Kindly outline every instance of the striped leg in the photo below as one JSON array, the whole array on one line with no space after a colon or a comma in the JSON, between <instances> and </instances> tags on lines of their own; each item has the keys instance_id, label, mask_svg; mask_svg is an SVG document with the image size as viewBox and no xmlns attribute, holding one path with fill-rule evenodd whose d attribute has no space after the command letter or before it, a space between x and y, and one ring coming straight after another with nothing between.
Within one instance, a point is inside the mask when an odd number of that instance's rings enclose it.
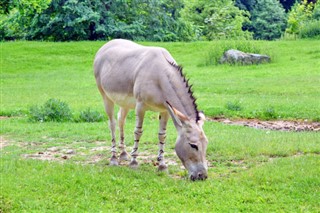
<instances>
[{"instance_id":1,"label":"striped leg","mask_svg":"<svg viewBox=\"0 0 320 213\"><path fill-rule=\"evenodd\" d=\"M119 147L121 151L120 157L120 161L127 161L129 160L129 156L125 149L124 134L124 127L126 119L127 113L128 115L129 110L124 108L120 108L119 112L118 113L118 122L120 134L120 142Z\"/></svg>"},{"instance_id":2,"label":"striped leg","mask_svg":"<svg viewBox=\"0 0 320 213\"><path fill-rule=\"evenodd\" d=\"M110 165L116 165L120 164L118 162L116 146L116 138L115 134L116 130L116 121L114 117L114 103L104 94L102 89L99 88L102 95L105 107L106 114L108 115L109 121L109 128L111 132L112 144L111 150L112 154L112 156L110 160Z\"/></svg>"},{"instance_id":3,"label":"striped leg","mask_svg":"<svg viewBox=\"0 0 320 213\"><path fill-rule=\"evenodd\" d=\"M131 157L132 157L130 164L130 167L135 168L138 166L138 163L136 159L138 155L138 150L139 142L143 132L142 128L143 124L143 120L144 118L145 112L143 108L143 104L141 103L137 103L136 106L136 125L134 133L134 144L133 149L131 153Z\"/></svg>"},{"instance_id":4,"label":"striped leg","mask_svg":"<svg viewBox=\"0 0 320 213\"><path fill-rule=\"evenodd\" d=\"M167 169L167 165L165 164L164 157L164 148L166 136L166 128L169 117L169 116L168 112L162 112L164 113L160 113L159 121L160 119L159 131L158 135L159 141L159 150L158 157L157 159L159 164L158 169L160 171L166 171Z\"/></svg>"}]
</instances>

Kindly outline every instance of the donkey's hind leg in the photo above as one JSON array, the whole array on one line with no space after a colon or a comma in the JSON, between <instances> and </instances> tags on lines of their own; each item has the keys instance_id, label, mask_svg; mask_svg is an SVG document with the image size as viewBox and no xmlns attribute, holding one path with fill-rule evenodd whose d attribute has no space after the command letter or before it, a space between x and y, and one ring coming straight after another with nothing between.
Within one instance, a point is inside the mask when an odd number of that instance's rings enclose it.
<instances>
[{"instance_id":1,"label":"donkey's hind leg","mask_svg":"<svg viewBox=\"0 0 320 213\"><path fill-rule=\"evenodd\" d=\"M121 151L120 157L120 161L129 161L129 156L125 149L125 144L124 131L124 127L126 119L126 117L129 111L130 110L122 107L121 107L118 113L118 122L120 134L120 142L119 147Z\"/></svg>"},{"instance_id":2,"label":"donkey's hind leg","mask_svg":"<svg viewBox=\"0 0 320 213\"><path fill-rule=\"evenodd\" d=\"M117 165L119 164L117 156L116 143L116 138L115 134L116 130L116 120L114 116L114 103L104 94L103 90L99 88L102 96L103 98L106 114L108 115L109 121L109 128L111 132L112 142L111 153L112 151L112 156L110 160L110 165Z\"/></svg>"}]
</instances>

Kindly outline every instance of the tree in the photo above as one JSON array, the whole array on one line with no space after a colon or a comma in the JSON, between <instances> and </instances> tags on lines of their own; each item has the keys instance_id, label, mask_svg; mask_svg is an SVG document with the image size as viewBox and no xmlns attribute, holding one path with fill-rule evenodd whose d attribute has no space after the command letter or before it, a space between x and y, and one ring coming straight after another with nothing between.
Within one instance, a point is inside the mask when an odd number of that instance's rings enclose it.
<instances>
[{"instance_id":1,"label":"tree","mask_svg":"<svg viewBox=\"0 0 320 213\"><path fill-rule=\"evenodd\" d=\"M243 31L242 27L245 22L249 22L249 13L236 7L232 0L221 0L213 1L200 0L196 1L191 1L187 2L183 12L183 18L188 21L192 23L195 27L198 39L213 40L213 39L246 38L250 38L251 34L247 31Z\"/></svg>"},{"instance_id":2,"label":"tree","mask_svg":"<svg viewBox=\"0 0 320 213\"><path fill-rule=\"evenodd\" d=\"M259 0L255 5L251 13L252 29L254 33L254 38L256 39L273 40L281 37L281 35L285 28L286 24L286 16L285 11L281 5L278 0Z\"/></svg>"},{"instance_id":3,"label":"tree","mask_svg":"<svg viewBox=\"0 0 320 213\"><path fill-rule=\"evenodd\" d=\"M183 6L183 0L177 0L173 1L167 0L51 0L18 0L16 8L11 10L12 14L7 16L5 20L0 23L0 39L17 39L17 38L61 41L76 40L92 40L116 38L125 38L135 40L168 41L185 40L192 40L193 36L190 24L181 19L180 12Z\"/></svg>"},{"instance_id":4,"label":"tree","mask_svg":"<svg viewBox=\"0 0 320 213\"><path fill-rule=\"evenodd\" d=\"M296 0L280 0L280 2L287 13L290 9L291 9L291 7L298 1Z\"/></svg>"},{"instance_id":5,"label":"tree","mask_svg":"<svg viewBox=\"0 0 320 213\"><path fill-rule=\"evenodd\" d=\"M235 3L235 5L241 9L242 10L246 10L250 12L253 8L256 2L256 0L236 0Z\"/></svg>"},{"instance_id":6,"label":"tree","mask_svg":"<svg viewBox=\"0 0 320 213\"><path fill-rule=\"evenodd\" d=\"M296 35L298 34L301 28L306 22L312 18L313 4L308 2L307 0L304 0L300 3L296 3L292 8L288 15L288 24L286 29L286 33Z\"/></svg>"},{"instance_id":7,"label":"tree","mask_svg":"<svg viewBox=\"0 0 320 213\"><path fill-rule=\"evenodd\" d=\"M8 14L11 9L12 9L13 5L13 4L12 0L1 0L0 3L0 15L3 14Z\"/></svg>"},{"instance_id":8,"label":"tree","mask_svg":"<svg viewBox=\"0 0 320 213\"><path fill-rule=\"evenodd\" d=\"M35 15L40 14L47 8L51 1L52 0L4 0L3 3L5 7L0 11L0 15L2 11L7 15L0 17L0 40L5 39L16 39L25 38L29 27Z\"/></svg>"},{"instance_id":9,"label":"tree","mask_svg":"<svg viewBox=\"0 0 320 213\"><path fill-rule=\"evenodd\" d=\"M293 35L294 37L307 38L311 38L320 37L320 2L316 2L315 4L306 0L304 0L300 2L302 3L297 3L293 6L291 11L289 13L288 20L288 24L286 30L286 35Z\"/></svg>"}]
</instances>

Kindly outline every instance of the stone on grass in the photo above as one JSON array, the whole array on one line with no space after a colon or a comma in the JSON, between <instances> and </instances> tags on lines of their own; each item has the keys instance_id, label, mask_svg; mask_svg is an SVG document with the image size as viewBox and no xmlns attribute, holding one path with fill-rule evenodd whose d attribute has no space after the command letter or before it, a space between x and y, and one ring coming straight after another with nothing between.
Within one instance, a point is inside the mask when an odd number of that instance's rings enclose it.
<instances>
[{"instance_id":1,"label":"stone on grass","mask_svg":"<svg viewBox=\"0 0 320 213\"><path fill-rule=\"evenodd\" d=\"M265 55L255 54L251 53L247 53L237 50L232 49L227 51L226 51L220 60L220 63L238 64L245 65L258 64L265 63L269 63L271 60L269 56Z\"/></svg>"}]
</instances>

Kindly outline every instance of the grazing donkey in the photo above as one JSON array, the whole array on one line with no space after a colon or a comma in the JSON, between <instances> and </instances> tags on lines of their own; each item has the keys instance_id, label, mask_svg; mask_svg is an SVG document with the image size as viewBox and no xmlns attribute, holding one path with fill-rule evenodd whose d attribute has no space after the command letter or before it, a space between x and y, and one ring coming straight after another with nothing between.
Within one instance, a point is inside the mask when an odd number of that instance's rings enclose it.
<instances>
[{"instance_id":1,"label":"grazing donkey","mask_svg":"<svg viewBox=\"0 0 320 213\"><path fill-rule=\"evenodd\" d=\"M160 113L159 119L160 123L158 138L159 138L158 169L161 171L167 169L164 159L164 147L166 135L166 128L169 117L171 116L178 133L175 149L178 156L189 173L191 180L203 180L207 178L207 164L206 159L207 139L202 128L205 118L203 114L197 110L197 106L189 85L182 72L182 68L178 66L170 54L166 49L157 47L146 47L127 40L117 39L109 42L99 49L95 57L94 64L94 72L98 88L103 98L106 112L109 118L109 126L111 131L112 141L111 156L110 165L118 165L118 160L116 148L116 121L114 117L114 104L119 105L118 122L120 133L120 160L128 160L128 155L125 150L124 137L124 125L127 113L131 109L135 109L136 117L136 124L134 132L134 145L131 154L131 159L130 166L134 167L138 166L137 158L139 141L142 134L143 121L146 110L152 110Z\"/></svg>"}]
</instances>

